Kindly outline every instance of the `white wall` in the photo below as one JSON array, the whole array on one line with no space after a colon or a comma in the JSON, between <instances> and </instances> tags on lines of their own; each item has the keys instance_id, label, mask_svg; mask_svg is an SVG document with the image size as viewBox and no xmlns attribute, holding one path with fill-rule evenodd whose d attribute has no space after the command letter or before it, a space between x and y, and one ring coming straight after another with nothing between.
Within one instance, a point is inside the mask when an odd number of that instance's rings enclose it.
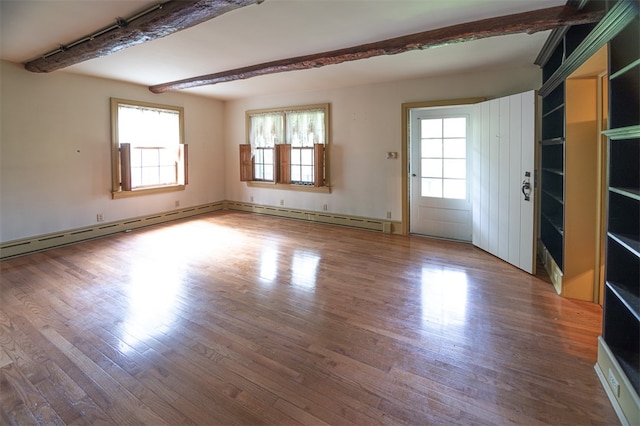
<instances>
[{"instance_id":1,"label":"white wall","mask_svg":"<svg viewBox=\"0 0 640 426\"><path fill-rule=\"evenodd\" d=\"M183 207L224 200L224 159L223 128L224 102L178 93L155 95L141 86L59 72L48 74L36 74L25 71L21 65L2 62L0 77L1 102L0 143L0 241L7 241L96 224L96 213L103 213L105 222L175 209L176 200ZM110 97L116 97L181 106L185 108L185 137L189 147L189 184L184 191L115 200L111 200L110 133Z\"/></svg>"},{"instance_id":2,"label":"white wall","mask_svg":"<svg viewBox=\"0 0 640 426\"><path fill-rule=\"evenodd\" d=\"M103 213L106 222L172 210L178 200L183 207L225 200L249 202L252 195L255 203L276 206L282 198L288 207L320 211L325 203L331 212L385 219L387 211L391 211L393 220L401 220L401 161L385 159L386 151L401 151L401 104L405 102L474 97L494 98L540 87L540 68L500 69L459 75L335 89L327 91L311 91L225 102L179 93L155 95L142 86L64 73L36 74L25 71L21 65L2 62L0 72L1 107L0 119L0 242L8 241L96 224L96 213ZM331 194L251 188L239 181L238 144L245 141L244 110L330 102L332 113L331 181L333 189ZM114 97L185 106L185 135L190 147L190 183L185 191L116 200L111 200L110 135L110 97Z\"/></svg>"},{"instance_id":3,"label":"white wall","mask_svg":"<svg viewBox=\"0 0 640 426\"><path fill-rule=\"evenodd\" d=\"M226 200L249 202L253 195L253 203L276 206L283 200L288 207L320 211L325 203L331 212L383 219L390 210L393 220L401 220L402 191L401 160L386 160L386 151L397 151L401 157L401 104L409 102L477 97L494 98L538 88L541 83L540 69L533 65L525 68L476 71L468 74L335 89L330 91L296 93L226 102L225 120ZM330 159L332 194L324 194L250 187L239 181L239 167L238 144L245 142L245 110L309 104L331 102L332 142Z\"/></svg>"}]
</instances>

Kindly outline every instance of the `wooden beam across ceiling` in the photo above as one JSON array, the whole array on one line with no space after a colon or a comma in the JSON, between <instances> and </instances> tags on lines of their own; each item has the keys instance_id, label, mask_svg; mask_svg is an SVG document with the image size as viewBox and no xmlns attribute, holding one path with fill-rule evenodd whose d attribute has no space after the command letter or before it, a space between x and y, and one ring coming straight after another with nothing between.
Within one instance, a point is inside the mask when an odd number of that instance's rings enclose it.
<instances>
[{"instance_id":1,"label":"wooden beam across ceiling","mask_svg":"<svg viewBox=\"0 0 640 426\"><path fill-rule=\"evenodd\" d=\"M238 8L257 3L261 3L265 0L169 0L155 5L127 19L118 18L113 25L104 28L25 63L25 68L31 72L46 73L70 66L81 62L111 54L129 47L166 36L176 32L199 24Z\"/></svg>"},{"instance_id":2,"label":"wooden beam across ceiling","mask_svg":"<svg viewBox=\"0 0 640 426\"><path fill-rule=\"evenodd\" d=\"M315 68L384 55L391 55L419 49L425 49L497 36L544 31L563 26L591 23L597 22L604 16L604 12L580 12L576 8L565 6L554 7L460 24L352 47L320 53L273 61L171 82L150 86L149 90L154 93L159 93L227 82L276 73Z\"/></svg>"}]
</instances>

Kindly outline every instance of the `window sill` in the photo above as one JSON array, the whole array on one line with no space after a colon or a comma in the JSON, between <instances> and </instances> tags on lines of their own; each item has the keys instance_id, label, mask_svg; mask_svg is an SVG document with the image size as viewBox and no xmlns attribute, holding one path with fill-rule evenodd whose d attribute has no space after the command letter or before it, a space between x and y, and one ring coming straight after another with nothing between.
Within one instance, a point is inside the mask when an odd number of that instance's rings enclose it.
<instances>
[{"instance_id":1,"label":"window sill","mask_svg":"<svg viewBox=\"0 0 640 426\"><path fill-rule=\"evenodd\" d=\"M186 185L169 185L171 186L154 187L150 188L138 189L130 191L112 191L112 199L117 199L134 197L139 196L156 194L161 193L178 191L182 191L186 189Z\"/></svg>"},{"instance_id":2,"label":"window sill","mask_svg":"<svg viewBox=\"0 0 640 426\"><path fill-rule=\"evenodd\" d=\"M304 192L327 193L331 193L331 187L327 185L321 187L317 187L304 185L286 184L274 183L255 181L246 182L248 187L261 188L265 188L287 190L300 191Z\"/></svg>"}]
</instances>

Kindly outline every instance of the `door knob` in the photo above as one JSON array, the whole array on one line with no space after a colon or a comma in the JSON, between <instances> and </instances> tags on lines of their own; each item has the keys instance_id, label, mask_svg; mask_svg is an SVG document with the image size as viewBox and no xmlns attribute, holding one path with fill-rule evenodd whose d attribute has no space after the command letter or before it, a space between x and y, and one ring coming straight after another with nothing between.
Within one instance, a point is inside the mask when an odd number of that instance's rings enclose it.
<instances>
[{"instance_id":1,"label":"door knob","mask_svg":"<svg viewBox=\"0 0 640 426\"><path fill-rule=\"evenodd\" d=\"M530 201L531 188L530 179L530 172L525 172L525 178L523 181L522 185L521 190L524 196L524 200L526 201Z\"/></svg>"}]
</instances>

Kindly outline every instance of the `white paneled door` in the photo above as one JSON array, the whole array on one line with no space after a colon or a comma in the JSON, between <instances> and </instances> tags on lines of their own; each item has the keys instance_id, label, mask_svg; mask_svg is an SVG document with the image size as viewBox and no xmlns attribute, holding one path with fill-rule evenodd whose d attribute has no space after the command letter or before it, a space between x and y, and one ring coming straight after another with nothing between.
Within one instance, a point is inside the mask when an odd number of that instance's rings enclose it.
<instances>
[{"instance_id":1,"label":"white paneled door","mask_svg":"<svg viewBox=\"0 0 640 426\"><path fill-rule=\"evenodd\" d=\"M471 198L472 206L472 244L530 273L535 272L535 197L534 186L536 93L531 91L476 104L472 160Z\"/></svg>"},{"instance_id":2,"label":"white paneled door","mask_svg":"<svg viewBox=\"0 0 640 426\"><path fill-rule=\"evenodd\" d=\"M469 173L470 169L470 154L471 118L474 111L474 106L463 107L428 109L416 109L410 111L411 131L411 150L410 175L411 209L410 232L414 233L464 241L471 241L472 232Z\"/></svg>"}]
</instances>

